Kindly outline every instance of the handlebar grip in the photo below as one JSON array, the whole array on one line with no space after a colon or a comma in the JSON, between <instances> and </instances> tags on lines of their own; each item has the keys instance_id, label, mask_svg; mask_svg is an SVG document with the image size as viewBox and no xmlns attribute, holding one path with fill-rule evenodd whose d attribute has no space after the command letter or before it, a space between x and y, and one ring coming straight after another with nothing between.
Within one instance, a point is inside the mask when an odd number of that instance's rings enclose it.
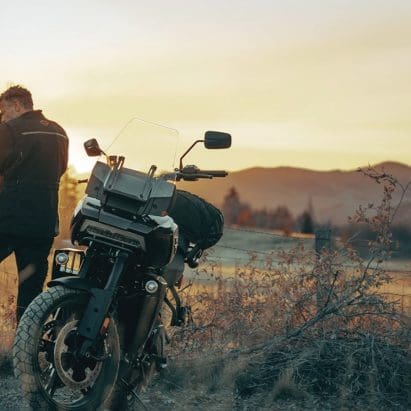
<instances>
[{"instance_id":1,"label":"handlebar grip","mask_svg":"<svg viewBox=\"0 0 411 411\"><path fill-rule=\"evenodd\" d=\"M224 170L198 170L198 173L210 175L214 177L226 177L228 174L228 172Z\"/></svg>"},{"instance_id":2,"label":"handlebar grip","mask_svg":"<svg viewBox=\"0 0 411 411\"><path fill-rule=\"evenodd\" d=\"M199 260L202 255L203 251L198 243L186 254L185 261L189 266L191 268L197 268L199 264Z\"/></svg>"},{"instance_id":3,"label":"handlebar grip","mask_svg":"<svg viewBox=\"0 0 411 411\"><path fill-rule=\"evenodd\" d=\"M182 173L177 175L177 181L181 181L179 180L182 179L186 181L196 181L200 178L212 178L211 176L207 175L200 174L194 173L196 174L190 173L191 174L186 173Z\"/></svg>"}]
</instances>

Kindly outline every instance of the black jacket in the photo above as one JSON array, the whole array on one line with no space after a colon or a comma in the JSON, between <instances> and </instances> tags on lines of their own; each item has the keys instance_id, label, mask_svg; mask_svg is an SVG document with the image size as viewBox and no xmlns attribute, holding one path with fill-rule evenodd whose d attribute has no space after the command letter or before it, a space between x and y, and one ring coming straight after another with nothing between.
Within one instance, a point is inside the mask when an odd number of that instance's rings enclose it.
<instances>
[{"instance_id":1,"label":"black jacket","mask_svg":"<svg viewBox=\"0 0 411 411\"><path fill-rule=\"evenodd\" d=\"M13 120L0 124L0 174L3 179L0 189L0 233L29 237L54 237L57 233L56 227L58 220L58 191L60 178L67 168L68 154L68 139L64 130L56 123L45 118L40 110L28 112Z\"/></svg>"}]
</instances>

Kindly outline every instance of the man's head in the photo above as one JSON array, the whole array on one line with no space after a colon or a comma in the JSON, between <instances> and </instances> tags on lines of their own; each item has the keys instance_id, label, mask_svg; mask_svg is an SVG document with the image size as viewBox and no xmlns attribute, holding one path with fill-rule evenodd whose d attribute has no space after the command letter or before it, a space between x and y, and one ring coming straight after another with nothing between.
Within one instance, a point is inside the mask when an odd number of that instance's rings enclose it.
<instances>
[{"instance_id":1,"label":"man's head","mask_svg":"<svg viewBox=\"0 0 411 411\"><path fill-rule=\"evenodd\" d=\"M24 113L33 110L33 103L32 96L29 90L26 89L21 86L17 85L9 88L0 95L0 103L1 121L4 122L11 120L18 117Z\"/></svg>"}]
</instances>

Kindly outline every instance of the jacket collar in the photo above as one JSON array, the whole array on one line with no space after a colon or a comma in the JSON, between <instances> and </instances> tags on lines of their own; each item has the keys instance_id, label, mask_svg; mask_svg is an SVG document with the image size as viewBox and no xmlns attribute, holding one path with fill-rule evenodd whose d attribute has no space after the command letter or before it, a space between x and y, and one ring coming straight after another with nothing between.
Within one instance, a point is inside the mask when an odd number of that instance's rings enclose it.
<instances>
[{"instance_id":1,"label":"jacket collar","mask_svg":"<svg viewBox=\"0 0 411 411\"><path fill-rule=\"evenodd\" d=\"M43 113L42 115L42 110L32 110L24 113L16 119L29 119L40 118L44 118Z\"/></svg>"}]
</instances>

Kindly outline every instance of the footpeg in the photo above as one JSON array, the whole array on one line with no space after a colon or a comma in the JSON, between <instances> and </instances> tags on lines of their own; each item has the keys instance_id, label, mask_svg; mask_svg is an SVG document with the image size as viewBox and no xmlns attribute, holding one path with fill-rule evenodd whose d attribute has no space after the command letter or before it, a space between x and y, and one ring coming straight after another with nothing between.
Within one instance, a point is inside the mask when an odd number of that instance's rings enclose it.
<instances>
[{"instance_id":1,"label":"footpeg","mask_svg":"<svg viewBox=\"0 0 411 411\"><path fill-rule=\"evenodd\" d=\"M171 324L173 326L182 326L186 324L188 316L191 314L191 307L189 306L180 306L182 307L177 307L175 316L173 316Z\"/></svg>"},{"instance_id":2,"label":"footpeg","mask_svg":"<svg viewBox=\"0 0 411 411\"><path fill-rule=\"evenodd\" d=\"M180 322L180 325L186 324L187 319L189 315L191 312L191 307L189 306L181 306L177 313L179 322Z\"/></svg>"}]
</instances>

